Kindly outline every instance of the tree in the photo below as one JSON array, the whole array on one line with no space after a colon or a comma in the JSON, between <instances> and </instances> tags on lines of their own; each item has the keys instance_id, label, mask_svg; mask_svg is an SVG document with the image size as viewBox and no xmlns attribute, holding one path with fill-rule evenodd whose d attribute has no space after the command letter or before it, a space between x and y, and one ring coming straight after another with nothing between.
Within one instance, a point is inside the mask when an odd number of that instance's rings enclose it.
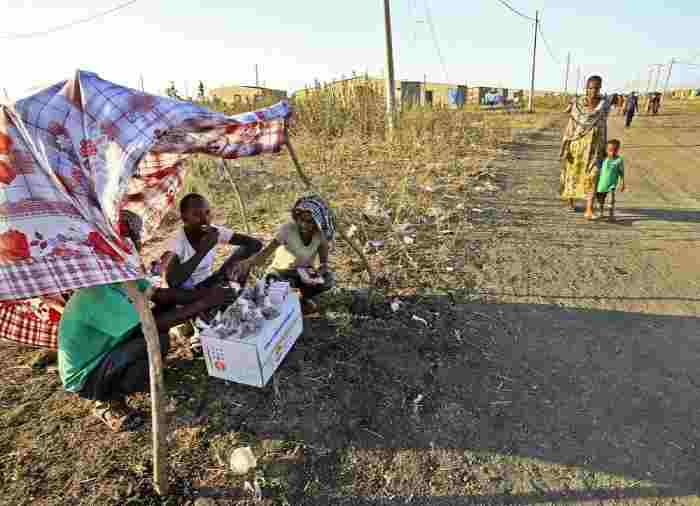
<instances>
[{"instance_id":1,"label":"tree","mask_svg":"<svg viewBox=\"0 0 700 506\"><path fill-rule=\"evenodd\" d=\"M201 101L205 101L205 87L203 82L201 81L199 82L198 91L198 99Z\"/></svg>"}]
</instances>

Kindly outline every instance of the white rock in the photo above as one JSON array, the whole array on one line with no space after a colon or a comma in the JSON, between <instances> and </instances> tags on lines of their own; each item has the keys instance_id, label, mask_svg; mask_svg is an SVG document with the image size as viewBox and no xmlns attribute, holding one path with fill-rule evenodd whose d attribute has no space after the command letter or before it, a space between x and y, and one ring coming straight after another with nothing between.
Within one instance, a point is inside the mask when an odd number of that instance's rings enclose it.
<instances>
[{"instance_id":1,"label":"white rock","mask_svg":"<svg viewBox=\"0 0 700 506\"><path fill-rule=\"evenodd\" d=\"M424 319L415 315L413 315L412 318L412 320L422 323L427 327L428 327L428 322Z\"/></svg>"},{"instance_id":2,"label":"white rock","mask_svg":"<svg viewBox=\"0 0 700 506\"><path fill-rule=\"evenodd\" d=\"M238 448L232 452L230 459L230 468L235 474L244 475L257 466L257 460L250 447L246 447Z\"/></svg>"}]
</instances>

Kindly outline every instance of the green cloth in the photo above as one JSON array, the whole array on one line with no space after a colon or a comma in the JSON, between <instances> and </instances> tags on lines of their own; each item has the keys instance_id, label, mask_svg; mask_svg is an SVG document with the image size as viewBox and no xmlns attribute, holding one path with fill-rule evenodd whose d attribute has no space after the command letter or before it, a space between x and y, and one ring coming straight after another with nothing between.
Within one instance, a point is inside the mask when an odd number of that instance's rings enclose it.
<instances>
[{"instance_id":1,"label":"green cloth","mask_svg":"<svg viewBox=\"0 0 700 506\"><path fill-rule=\"evenodd\" d=\"M599 177L596 191L599 193L607 193L616 189L619 177L624 177L624 169L623 158L619 156L615 158L606 158L603 163Z\"/></svg>"},{"instance_id":2,"label":"green cloth","mask_svg":"<svg viewBox=\"0 0 700 506\"><path fill-rule=\"evenodd\" d=\"M139 315L127 297L126 288L122 283L117 283L80 289L71 296L60 319L58 334L58 359L59 373L65 389L72 392L77 392L81 390L90 373L96 368L107 354L128 338L130 331L140 324ZM150 285L146 280L138 280L137 285L143 293Z\"/></svg>"}]
</instances>

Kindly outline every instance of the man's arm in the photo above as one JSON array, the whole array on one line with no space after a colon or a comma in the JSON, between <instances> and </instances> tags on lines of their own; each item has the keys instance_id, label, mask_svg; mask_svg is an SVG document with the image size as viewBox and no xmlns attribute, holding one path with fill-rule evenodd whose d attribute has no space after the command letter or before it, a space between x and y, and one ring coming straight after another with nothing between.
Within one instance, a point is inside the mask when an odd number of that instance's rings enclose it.
<instances>
[{"instance_id":1,"label":"man's arm","mask_svg":"<svg viewBox=\"0 0 700 506\"><path fill-rule=\"evenodd\" d=\"M188 280L204 258L217 243L218 239L218 231L212 227L200 242L195 254L188 261L181 263L180 259L176 254L170 255L166 268L166 280L169 286L173 288L178 288Z\"/></svg>"},{"instance_id":2,"label":"man's arm","mask_svg":"<svg viewBox=\"0 0 700 506\"><path fill-rule=\"evenodd\" d=\"M258 267L263 265L267 260L277 249L281 244L278 239L275 238L258 253L246 259L239 262L236 267L241 272L245 272L249 271L256 266Z\"/></svg>"},{"instance_id":3,"label":"man's arm","mask_svg":"<svg viewBox=\"0 0 700 506\"><path fill-rule=\"evenodd\" d=\"M259 253L263 247L263 243L259 240L253 237L243 234L233 233L230 240L229 239L229 244L242 247L249 256Z\"/></svg>"},{"instance_id":4,"label":"man's arm","mask_svg":"<svg viewBox=\"0 0 700 506\"><path fill-rule=\"evenodd\" d=\"M178 307L174 307L169 310L158 314L155 318L157 327L160 332L167 331L174 326L188 321L209 308L229 304L236 300L237 295L234 290L219 288L215 288L207 291L206 296L184 306Z\"/></svg>"},{"instance_id":5,"label":"man's arm","mask_svg":"<svg viewBox=\"0 0 700 506\"><path fill-rule=\"evenodd\" d=\"M154 303L159 306L175 306L173 305L183 306L194 303L199 300L204 299L211 295L212 291L219 289L217 288L183 289L179 288L156 288L151 298Z\"/></svg>"}]
</instances>

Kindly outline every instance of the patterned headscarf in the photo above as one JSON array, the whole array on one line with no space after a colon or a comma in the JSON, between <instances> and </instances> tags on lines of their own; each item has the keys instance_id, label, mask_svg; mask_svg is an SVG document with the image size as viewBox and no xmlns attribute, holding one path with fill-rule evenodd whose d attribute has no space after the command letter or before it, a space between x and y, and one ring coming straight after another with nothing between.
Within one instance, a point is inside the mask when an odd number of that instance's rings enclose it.
<instances>
[{"instance_id":1,"label":"patterned headscarf","mask_svg":"<svg viewBox=\"0 0 700 506\"><path fill-rule=\"evenodd\" d=\"M315 194L310 194L300 197L296 202L292 210L292 215L296 211L309 211L313 217L314 221L326 240L329 242L334 242L336 232L334 215L332 211L321 197Z\"/></svg>"}]
</instances>

